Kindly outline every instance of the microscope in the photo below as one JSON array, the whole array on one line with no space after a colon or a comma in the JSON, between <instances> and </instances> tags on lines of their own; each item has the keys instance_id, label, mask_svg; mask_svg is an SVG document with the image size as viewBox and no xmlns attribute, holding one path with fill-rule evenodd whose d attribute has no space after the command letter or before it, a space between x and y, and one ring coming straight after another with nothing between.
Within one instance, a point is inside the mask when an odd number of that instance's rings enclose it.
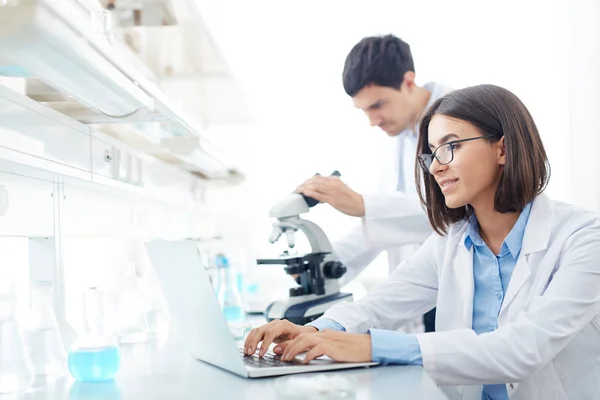
<instances>
[{"instance_id":1,"label":"microscope","mask_svg":"<svg viewBox=\"0 0 600 400\"><path fill-rule=\"evenodd\" d=\"M293 193L271 208L269 216L276 219L269 240L270 244L277 242L281 236L285 235L289 249L295 247L295 233L300 230L307 238L311 248L311 252L303 255L290 255L286 250L282 256L274 258L257 259L257 264L270 264L285 265L284 269L287 274L294 275L299 286L290 288L288 301L276 301L269 305L265 312L268 322L277 319L286 319L295 324L303 325L318 318L331 306L342 301L353 301L352 293L341 293L339 280L346 272L346 267L339 261L335 260L332 254L332 245L323 231L317 224L301 218L300 215L308 212L310 208L316 205L318 201L299 193ZM335 171L332 175L339 176L339 172Z\"/></svg>"}]
</instances>

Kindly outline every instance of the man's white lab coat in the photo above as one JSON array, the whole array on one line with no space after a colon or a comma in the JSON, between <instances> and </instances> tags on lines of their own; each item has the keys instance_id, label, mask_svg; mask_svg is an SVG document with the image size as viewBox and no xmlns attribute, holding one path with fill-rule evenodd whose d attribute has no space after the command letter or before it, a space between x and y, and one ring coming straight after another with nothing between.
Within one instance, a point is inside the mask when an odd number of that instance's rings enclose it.
<instances>
[{"instance_id":1,"label":"man's white lab coat","mask_svg":"<svg viewBox=\"0 0 600 400\"><path fill-rule=\"evenodd\" d=\"M408 129L390 139L390 145L383 156L384 162L380 178L378 193L363 195L365 207L365 217L349 233L333 244L334 253L348 269L343 282L349 282L363 270L384 250L388 252L388 260L390 274L404 258L401 247L405 245L420 245L432 232L428 219L417 197L414 176L414 167L418 132ZM434 82L423 86L432 93L427 107L451 90Z\"/></svg>"}]
</instances>

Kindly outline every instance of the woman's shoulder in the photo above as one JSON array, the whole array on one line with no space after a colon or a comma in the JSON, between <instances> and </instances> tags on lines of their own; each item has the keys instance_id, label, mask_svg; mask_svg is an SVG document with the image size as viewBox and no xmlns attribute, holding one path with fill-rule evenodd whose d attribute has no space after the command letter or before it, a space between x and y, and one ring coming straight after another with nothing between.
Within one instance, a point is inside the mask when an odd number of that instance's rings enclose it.
<instances>
[{"instance_id":1,"label":"woman's shoulder","mask_svg":"<svg viewBox=\"0 0 600 400\"><path fill-rule=\"evenodd\" d=\"M554 227L574 226L581 226L598 225L600 222L600 216L596 213L576 205L560 201L553 200L547 197L547 201L552 209L552 215L548 215L548 217L552 217Z\"/></svg>"},{"instance_id":2,"label":"woman's shoulder","mask_svg":"<svg viewBox=\"0 0 600 400\"><path fill-rule=\"evenodd\" d=\"M545 196L538 196L534 202L529 220L528 225L533 224L531 234L536 237L530 239L533 241L541 240L545 236L549 242L555 244L564 243L560 246L567 244L574 244L580 242L590 243L594 242L600 247L600 216L593 212L572 204L560 201L553 200Z\"/></svg>"}]
</instances>

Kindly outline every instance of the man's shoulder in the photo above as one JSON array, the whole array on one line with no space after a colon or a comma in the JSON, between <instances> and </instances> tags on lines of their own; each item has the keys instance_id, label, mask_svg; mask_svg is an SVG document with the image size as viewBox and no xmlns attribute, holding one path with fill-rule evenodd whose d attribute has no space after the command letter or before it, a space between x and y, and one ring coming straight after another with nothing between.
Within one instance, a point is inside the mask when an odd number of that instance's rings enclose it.
<instances>
[{"instance_id":1,"label":"man's shoulder","mask_svg":"<svg viewBox=\"0 0 600 400\"><path fill-rule=\"evenodd\" d=\"M423 86L426 89L431 93L431 102L436 100L455 90L453 87L437 82L429 82Z\"/></svg>"}]
</instances>

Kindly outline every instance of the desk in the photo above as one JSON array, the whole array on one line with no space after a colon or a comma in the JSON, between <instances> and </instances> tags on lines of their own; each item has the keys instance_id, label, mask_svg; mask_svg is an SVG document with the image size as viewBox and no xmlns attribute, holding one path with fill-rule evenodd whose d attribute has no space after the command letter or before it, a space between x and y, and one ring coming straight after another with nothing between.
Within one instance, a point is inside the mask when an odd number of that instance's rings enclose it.
<instances>
[{"instance_id":1,"label":"desk","mask_svg":"<svg viewBox=\"0 0 600 400\"><path fill-rule=\"evenodd\" d=\"M122 365L113 383L87 384L75 383L69 375L51 384L43 384L18 398L29 400L97 400L196 399L217 400L258 399L262 400L279 399L274 383L280 377L252 379L242 378L228 372L193 359L187 354L178 339L173 335L167 340L152 339L148 344L122 345ZM356 389L355 400L399 398L415 400L422 399L430 400L447 399L420 366L379 366L368 368L326 372L330 374L340 374L351 379L355 384Z\"/></svg>"}]
</instances>

